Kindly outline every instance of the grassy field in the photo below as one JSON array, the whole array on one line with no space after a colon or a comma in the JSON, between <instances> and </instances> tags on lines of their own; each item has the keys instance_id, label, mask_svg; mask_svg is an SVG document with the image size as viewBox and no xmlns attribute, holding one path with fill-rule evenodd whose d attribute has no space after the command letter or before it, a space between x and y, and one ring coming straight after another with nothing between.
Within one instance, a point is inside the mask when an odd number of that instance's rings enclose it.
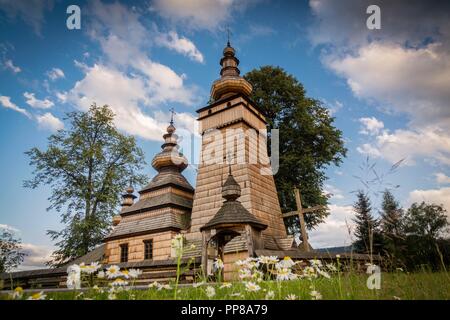
<instances>
[{"instance_id":1,"label":"grassy field","mask_svg":"<svg viewBox=\"0 0 450 320\"><path fill-rule=\"evenodd\" d=\"M177 299L189 300L226 299L234 300L239 299L297 299L302 300L321 299L344 300L348 299L355 300L393 300L397 299L406 300L422 299L445 300L450 300L450 274L446 272L428 272L412 273L396 272L394 273L382 273L381 278L380 289L368 289L366 283L368 275L362 274L344 274L339 277L334 275L330 278L303 279L287 281L261 281L257 283L257 287L248 287L242 282L226 284L204 284L178 288ZM46 299L62 300L71 299L91 299L98 300L111 299L166 300L174 299L174 284L165 287L161 285L143 290L134 290L121 287L111 295L111 291L99 289L90 289L81 293L79 291L46 293ZM27 293L23 293L23 299L27 299ZM3 299L8 299L8 296L3 295Z\"/></svg>"}]
</instances>

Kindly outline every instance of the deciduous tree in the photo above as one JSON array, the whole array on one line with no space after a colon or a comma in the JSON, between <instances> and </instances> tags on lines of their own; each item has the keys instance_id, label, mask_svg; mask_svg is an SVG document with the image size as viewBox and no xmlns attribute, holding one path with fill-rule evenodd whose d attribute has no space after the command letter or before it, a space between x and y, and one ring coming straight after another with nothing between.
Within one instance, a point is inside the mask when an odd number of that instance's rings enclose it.
<instances>
[{"instance_id":1,"label":"deciduous tree","mask_svg":"<svg viewBox=\"0 0 450 320\"><path fill-rule=\"evenodd\" d=\"M306 96L305 88L297 79L279 67L265 66L251 71L244 76L253 86L252 98L265 115L268 122L268 129L279 129L280 137L280 167L278 173L274 176L281 206L283 211L291 211L296 209L295 198L293 192L294 187L300 187L302 196L302 202L305 207L327 204L327 197L323 192L323 184L326 179L325 170L330 164L339 165L346 153L341 131L334 126L334 119L320 101ZM306 216L306 223L310 229L322 221L328 214L326 210ZM298 232L298 217L293 217L294 221L288 221L288 227L291 231Z\"/></svg>"},{"instance_id":2,"label":"deciduous tree","mask_svg":"<svg viewBox=\"0 0 450 320\"><path fill-rule=\"evenodd\" d=\"M61 222L66 226L60 231L49 230L48 233L59 248L53 255L54 260L52 264L58 265L74 258L84 255L100 243L108 231L111 224L111 218L115 213L120 200L119 195L131 181L138 185L144 183L146 176L137 173L143 168L144 160L143 152L137 145L134 137L124 135L117 130L113 122L114 114L108 106L99 107L94 103L87 112L75 112L69 113L66 120L70 123L70 128L66 130L60 130L49 137L47 151L34 148L25 153L31 158L30 165L34 167L33 178L24 183L25 187L35 188L41 185L50 185L52 190L49 209L55 209L61 216Z\"/></svg>"}]
</instances>

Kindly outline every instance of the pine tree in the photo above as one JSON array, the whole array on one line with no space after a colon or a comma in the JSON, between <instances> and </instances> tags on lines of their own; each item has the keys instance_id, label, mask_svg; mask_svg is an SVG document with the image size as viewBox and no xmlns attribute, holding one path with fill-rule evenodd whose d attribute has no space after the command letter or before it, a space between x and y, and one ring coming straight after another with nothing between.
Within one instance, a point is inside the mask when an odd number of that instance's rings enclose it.
<instances>
[{"instance_id":1,"label":"pine tree","mask_svg":"<svg viewBox=\"0 0 450 320\"><path fill-rule=\"evenodd\" d=\"M357 200L354 205L355 217L354 221L356 224L356 228L354 233L356 240L353 244L355 251L359 253L375 254L380 253L382 246L382 237L379 228L380 222L375 218L373 216L371 212L372 209L369 196L360 190L357 193Z\"/></svg>"},{"instance_id":2,"label":"pine tree","mask_svg":"<svg viewBox=\"0 0 450 320\"><path fill-rule=\"evenodd\" d=\"M405 248L404 216L403 210L394 196L388 189L383 192L382 210L381 215L381 230L384 240L384 249L388 256L390 256L393 260L394 264L397 264L401 262Z\"/></svg>"}]
</instances>

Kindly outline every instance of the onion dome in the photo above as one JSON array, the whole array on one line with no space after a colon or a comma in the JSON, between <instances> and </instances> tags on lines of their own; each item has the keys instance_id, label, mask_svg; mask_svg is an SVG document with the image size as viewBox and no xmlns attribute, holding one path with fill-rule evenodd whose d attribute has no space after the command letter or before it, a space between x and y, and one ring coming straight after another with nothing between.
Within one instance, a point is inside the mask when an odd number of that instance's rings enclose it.
<instances>
[{"instance_id":1,"label":"onion dome","mask_svg":"<svg viewBox=\"0 0 450 320\"><path fill-rule=\"evenodd\" d=\"M113 216L113 220L112 222L113 226L117 226L120 222L122 219L123 218L119 215L115 215Z\"/></svg>"},{"instance_id":2,"label":"onion dome","mask_svg":"<svg viewBox=\"0 0 450 320\"><path fill-rule=\"evenodd\" d=\"M134 194L134 188L130 185L125 191L125 192L122 196L122 202L121 207L122 205L122 211L131 206L134 204L134 200L137 198Z\"/></svg>"},{"instance_id":3,"label":"onion dome","mask_svg":"<svg viewBox=\"0 0 450 320\"><path fill-rule=\"evenodd\" d=\"M250 83L240 76L240 71L238 67L239 63L239 59L235 55L235 50L228 41L227 45L223 51L223 56L220 61L221 68L220 75L222 77L214 82L211 88L211 96L215 101L225 97L230 96L234 94L241 93L247 96L251 94L252 88Z\"/></svg>"},{"instance_id":4,"label":"onion dome","mask_svg":"<svg viewBox=\"0 0 450 320\"><path fill-rule=\"evenodd\" d=\"M221 207L211 220L206 223L200 230L204 230L217 229L221 227L225 227L238 224L241 225L250 225L256 229L263 230L268 226L261 222L251 213L237 200L241 194L241 188L232 175L231 170L225 182L222 187L222 196L225 200Z\"/></svg>"},{"instance_id":5,"label":"onion dome","mask_svg":"<svg viewBox=\"0 0 450 320\"><path fill-rule=\"evenodd\" d=\"M178 151L179 145L178 147L177 141L178 137L175 133L176 129L173 124L172 120L170 124L167 128L167 133L163 134L164 142L162 145L162 151L153 158L152 163L153 168L159 172L165 168L170 167L177 170L181 172L187 167L188 163L187 159Z\"/></svg>"}]
</instances>

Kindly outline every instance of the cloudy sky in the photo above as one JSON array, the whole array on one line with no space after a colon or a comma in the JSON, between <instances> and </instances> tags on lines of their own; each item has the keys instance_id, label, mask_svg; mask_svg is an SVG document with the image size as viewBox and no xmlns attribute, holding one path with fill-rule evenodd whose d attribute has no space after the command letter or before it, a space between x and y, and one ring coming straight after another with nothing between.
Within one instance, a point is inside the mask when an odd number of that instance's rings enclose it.
<instances>
[{"instance_id":1,"label":"cloudy sky","mask_svg":"<svg viewBox=\"0 0 450 320\"><path fill-rule=\"evenodd\" d=\"M404 207L421 200L444 204L450 211L450 5L440 1L376 1L381 9L381 30L369 30L366 26L366 10L372 1L350 0L341 1L325 0L298 1L252 0L247 1L227 0L84 1L31 0L27 1L0 0L0 172L2 183L0 187L0 227L13 229L22 239L28 255L24 268L37 267L48 258L53 246L44 231L60 228L58 214L46 211L50 189L27 190L22 187L22 181L32 176L24 152L34 146L45 148L48 135L66 126L64 114L69 111L87 109L92 102L111 105L116 114L116 125L122 132L136 136L149 161L159 149L162 139L161 135L169 119L169 107L177 109L176 126L182 132L194 132L196 110L208 102L210 85L219 75L219 60L226 41L226 26L232 30L231 42L237 51L243 73L263 65L279 65L303 83L309 96L322 100L336 119L334 124L343 131L349 153L342 166L329 168L325 192L331 195L330 215L326 222L309 234L314 247L349 245L354 190L365 187L362 181L374 181L369 186L375 210L379 207L379 189L398 185L394 192ZM67 6L78 3L82 14L80 31L66 28ZM187 169L186 176L195 186L195 170ZM395 171L390 168L403 158L401 165ZM375 172L366 168L375 164ZM146 173L154 175L149 165Z\"/></svg>"}]
</instances>

